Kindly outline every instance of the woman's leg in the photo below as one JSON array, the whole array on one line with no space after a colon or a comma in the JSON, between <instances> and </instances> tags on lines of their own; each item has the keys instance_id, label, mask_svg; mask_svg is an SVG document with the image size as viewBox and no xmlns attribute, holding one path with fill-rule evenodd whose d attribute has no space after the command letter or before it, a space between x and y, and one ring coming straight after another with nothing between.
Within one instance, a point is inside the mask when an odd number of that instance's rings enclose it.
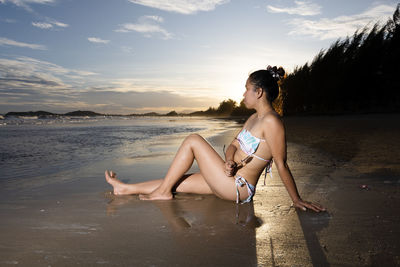
<instances>
[{"instance_id":1,"label":"woman's leg","mask_svg":"<svg viewBox=\"0 0 400 267\"><path fill-rule=\"evenodd\" d=\"M116 174L112 172L106 171L105 172L106 181L113 186L113 191L114 195L122 195L145 194L149 194L159 187L164 179L153 180L145 182L133 184L127 184L122 182L116 178ZM200 173L191 174L185 175L177 182L175 191L178 192L190 193L201 194L213 194L210 188Z\"/></svg>"},{"instance_id":2,"label":"woman's leg","mask_svg":"<svg viewBox=\"0 0 400 267\"><path fill-rule=\"evenodd\" d=\"M111 172L108 172L106 169L105 174L106 180L109 184L113 186L113 193L116 195L122 195L143 194L148 194L152 192L157 188L159 187L162 182L162 179L154 180L140 183L132 184L128 184L124 183L117 179L115 173Z\"/></svg>"},{"instance_id":3,"label":"woman's leg","mask_svg":"<svg viewBox=\"0 0 400 267\"><path fill-rule=\"evenodd\" d=\"M234 178L226 176L224 172L224 161L212 147L200 136L196 134L192 134L185 139L178 151L164 179L155 180L136 184L126 184L118 180L112 173L110 175L106 170L106 179L114 188L114 194L118 195L135 194L146 194L141 196L142 199L150 200L161 199L172 199L172 189L175 188L176 192L180 192L202 194L214 194L224 199L235 200L236 196L236 186L234 182ZM193 162L195 158L200 168L200 173L185 175L183 174L190 168ZM243 187L239 188L241 199L245 199L248 195L247 190ZM157 195L162 191L162 195Z\"/></svg>"},{"instance_id":4,"label":"woman's leg","mask_svg":"<svg viewBox=\"0 0 400 267\"><path fill-rule=\"evenodd\" d=\"M234 200L236 197L236 191L234 179L235 178L226 176L224 172L224 161L205 139L196 134L191 134L184 140L177 153L165 177L162 182L151 194L145 195L141 195L140 198L144 200L166 200L172 198L172 189L189 169L193 163L195 158L200 169L200 173L196 178L184 180L180 186L184 186L185 185L188 191L183 192L193 191L197 188L204 187L204 181L206 182L212 192L216 195L224 199ZM244 190L239 190L244 192L241 195L247 195ZM181 187L182 191L185 187Z\"/></svg>"}]
</instances>

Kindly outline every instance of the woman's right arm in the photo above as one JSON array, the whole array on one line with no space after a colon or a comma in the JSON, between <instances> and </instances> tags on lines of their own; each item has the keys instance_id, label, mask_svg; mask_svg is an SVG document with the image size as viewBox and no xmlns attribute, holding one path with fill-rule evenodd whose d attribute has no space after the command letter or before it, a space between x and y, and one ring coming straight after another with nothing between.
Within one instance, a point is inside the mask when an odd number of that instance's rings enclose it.
<instances>
[{"instance_id":1,"label":"woman's right arm","mask_svg":"<svg viewBox=\"0 0 400 267\"><path fill-rule=\"evenodd\" d=\"M237 170L237 164L234 160L234 158L235 154L239 147L239 143L237 139L239 132L238 132L235 137L235 138L227 148L226 152L225 153L225 174L228 176L234 176ZM242 129L246 128L249 122L255 115L255 113L248 118L244 124Z\"/></svg>"},{"instance_id":2,"label":"woman's right arm","mask_svg":"<svg viewBox=\"0 0 400 267\"><path fill-rule=\"evenodd\" d=\"M238 141L235 138L228 147L225 153L225 174L230 177L234 175L236 170L237 164L234 160L234 156L237 150Z\"/></svg>"},{"instance_id":3,"label":"woman's right arm","mask_svg":"<svg viewBox=\"0 0 400 267\"><path fill-rule=\"evenodd\" d=\"M269 146L276 166L280 177L292 200L294 206L303 210L311 209L317 212L325 211L325 208L318 204L302 200L300 196L295 182L287 163L286 141L285 136L285 130L282 122L276 117L270 117L266 123L264 124L269 126L265 131L265 136Z\"/></svg>"}]
</instances>

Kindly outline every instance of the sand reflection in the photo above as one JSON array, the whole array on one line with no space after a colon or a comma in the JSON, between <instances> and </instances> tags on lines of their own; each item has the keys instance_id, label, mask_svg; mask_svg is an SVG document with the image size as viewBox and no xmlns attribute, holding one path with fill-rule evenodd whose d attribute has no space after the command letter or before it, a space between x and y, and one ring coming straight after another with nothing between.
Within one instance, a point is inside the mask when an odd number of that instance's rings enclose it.
<instances>
[{"instance_id":1,"label":"sand reflection","mask_svg":"<svg viewBox=\"0 0 400 267\"><path fill-rule=\"evenodd\" d=\"M168 201L157 201L151 202L152 207L156 207L159 212L151 212L146 214L149 224L153 224L162 213L162 220L167 223L161 227L161 231L149 231L149 235L159 235L161 240L164 234L170 234L169 243L160 242L151 244L151 252L169 250L169 253L157 253L158 261L184 266L188 266L196 262L196 265L224 266L228 265L239 266L257 266L257 261L255 229L263 224L261 219L255 216L253 203L248 203L241 205L237 205L229 201L225 201L213 196L202 196L187 194L178 194L174 200ZM138 200L137 196L129 196L117 197L109 195L110 200L107 206L107 214L115 216L126 207L134 205L149 205Z\"/></svg>"}]
</instances>

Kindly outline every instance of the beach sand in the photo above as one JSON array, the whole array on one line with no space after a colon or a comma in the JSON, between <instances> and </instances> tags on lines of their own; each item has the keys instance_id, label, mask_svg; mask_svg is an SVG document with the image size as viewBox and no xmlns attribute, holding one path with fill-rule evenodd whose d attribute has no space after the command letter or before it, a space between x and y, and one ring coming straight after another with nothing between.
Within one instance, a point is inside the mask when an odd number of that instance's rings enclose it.
<instances>
[{"instance_id":1,"label":"beach sand","mask_svg":"<svg viewBox=\"0 0 400 267\"><path fill-rule=\"evenodd\" d=\"M23 266L274 266L400 266L399 243L400 232L398 212L400 202L399 189L400 183L399 148L400 127L398 123L400 115L373 115L318 117L289 117L284 119L287 130L288 150L288 161L303 199L315 201L324 205L329 211L324 213L302 212L290 207L291 202L274 166L272 178L267 178L265 187L260 179L253 203L239 205L210 196L179 194L171 201L142 202L135 196L114 196L103 175L105 169L115 170L124 182L141 181L163 177L173 156L171 146L176 148L182 140L178 138L171 140L159 140L157 151L167 151L151 157L126 158L93 164L84 168L63 172L54 177L43 177L41 184L10 183L2 184L0 199L0 266L18 265ZM232 128L216 136L209 135L207 139L221 155L223 145L230 142L238 129Z\"/></svg>"}]
</instances>

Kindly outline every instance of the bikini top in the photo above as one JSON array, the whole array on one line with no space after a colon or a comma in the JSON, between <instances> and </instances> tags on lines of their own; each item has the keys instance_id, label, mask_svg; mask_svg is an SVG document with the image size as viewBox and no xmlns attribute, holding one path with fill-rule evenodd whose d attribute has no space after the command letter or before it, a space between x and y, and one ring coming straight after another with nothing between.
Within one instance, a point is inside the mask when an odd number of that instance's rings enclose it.
<instances>
[{"instance_id":1,"label":"bikini top","mask_svg":"<svg viewBox=\"0 0 400 267\"><path fill-rule=\"evenodd\" d=\"M238 135L236 139L239 141L240 147L247 155L252 156L261 160L268 162L270 160L266 160L254 154L259 146L260 142L265 142L265 140L263 139L258 138L252 135L247 129L243 129Z\"/></svg>"},{"instance_id":2,"label":"bikini top","mask_svg":"<svg viewBox=\"0 0 400 267\"><path fill-rule=\"evenodd\" d=\"M263 139L258 138L252 135L247 129L243 129L238 135L236 139L239 141L240 147L246 154L252 157L254 157L263 161L267 162L267 164L265 168L264 181L264 186L266 183L266 178L268 173L269 173L272 179L272 166L273 160L267 160L260 157L254 154L259 146L260 142L265 142L265 140Z\"/></svg>"}]
</instances>

